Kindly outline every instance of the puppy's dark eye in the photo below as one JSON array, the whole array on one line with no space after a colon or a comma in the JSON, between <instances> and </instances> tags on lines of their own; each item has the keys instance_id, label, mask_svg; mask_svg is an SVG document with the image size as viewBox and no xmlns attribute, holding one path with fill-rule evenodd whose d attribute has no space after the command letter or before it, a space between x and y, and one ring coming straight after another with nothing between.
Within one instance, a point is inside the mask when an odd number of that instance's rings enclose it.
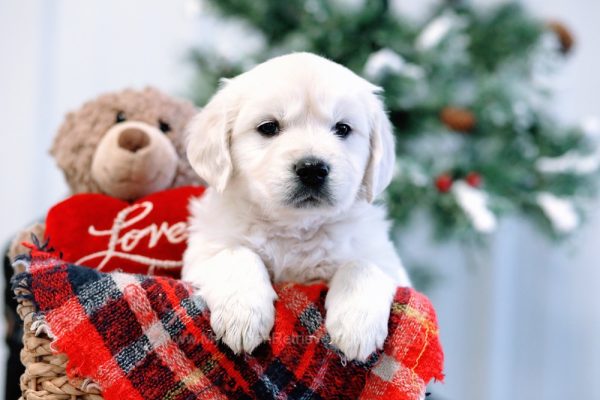
<instances>
[{"instance_id":1,"label":"puppy's dark eye","mask_svg":"<svg viewBox=\"0 0 600 400\"><path fill-rule=\"evenodd\" d=\"M346 138L350 133L352 129L351 128L348 124L342 123L337 123L334 128L334 133L341 138Z\"/></svg>"},{"instance_id":2,"label":"puppy's dark eye","mask_svg":"<svg viewBox=\"0 0 600 400\"><path fill-rule=\"evenodd\" d=\"M166 122L162 120L159 120L159 128L163 133L167 133L171 131L171 126Z\"/></svg>"},{"instance_id":3,"label":"puppy's dark eye","mask_svg":"<svg viewBox=\"0 0 600 400\"><path fill-rule=\"evenodd\" d=\"M120 123L126 121L126 116L124 112L123 111L119 111L116 116L116 120L115 118L116 123Z\"/></svg>"},{"instance_id":4,"label":"puppy's dark eye","mask_svg":"<svg viewBox=\"0 0 600 400\"><path fill-rule=\"evenodd\" d=\"M277 121L268 121L261 124L257 127L257 131L263 135L263 136L270 137L274 136L278 134L280 130L279 125Z\"/></svg>"}]
</instances>

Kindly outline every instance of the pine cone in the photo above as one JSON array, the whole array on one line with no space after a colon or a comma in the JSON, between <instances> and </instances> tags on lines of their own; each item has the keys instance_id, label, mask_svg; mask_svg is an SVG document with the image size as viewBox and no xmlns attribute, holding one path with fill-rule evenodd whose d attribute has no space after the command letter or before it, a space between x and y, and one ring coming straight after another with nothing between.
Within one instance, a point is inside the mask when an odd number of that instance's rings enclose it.
<instances>
[{"instance_id":1,"label":"pine cone","mask_svg":"<svg viewBox=\"0 0 600 400\"><path fill-rule=\"evenodd\" d=\"M558 21L549 21L546 25L548 29L552 31L556 35L561 47L560 49L563 54L567 54L571 51L575 44L575 37L567 27L567 26L562 23Z\"/></svg>"},{"instance_id":2,"label":"pine cone","mask_svg":"<svg viewBox=\"0 0 600 400\"><path fill-rule=\"evenodd\" d=\"M475 126L476 122L476 118L472 112L466 109L455 107L448 106L443 109L440 114L440 120L450 129L459 132L469 132L473 130Z\"/></svg>"}]
</instances>

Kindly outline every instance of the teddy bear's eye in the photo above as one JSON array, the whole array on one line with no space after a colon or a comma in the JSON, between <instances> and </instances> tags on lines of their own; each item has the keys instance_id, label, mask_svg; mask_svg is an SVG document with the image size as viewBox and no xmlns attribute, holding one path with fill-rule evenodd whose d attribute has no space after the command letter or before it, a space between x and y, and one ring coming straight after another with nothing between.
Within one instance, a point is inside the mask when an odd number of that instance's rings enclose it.
<instances>
[{"instance_id":1,"label":"teddy bear's eye","mask_svg":"<svg viewBox=\"0 0 600 400\"><path fill-rule=\"evenodd\" d=\"M126 117L124 112L123 111L119 111L116 116L116 123L120 123L126 121Z\"/></svg>"},{"instance_id":2,"label":"teddy bear's eye","mask_svg":"<svg viewBox=\"0 0 600 400\"><path fill-rule=\"evenodd\" d=\"M159 128L163 133L167 133L171 131L171 126L166 122L162 120L159 120Z\"/></svg>"}]
</instances>

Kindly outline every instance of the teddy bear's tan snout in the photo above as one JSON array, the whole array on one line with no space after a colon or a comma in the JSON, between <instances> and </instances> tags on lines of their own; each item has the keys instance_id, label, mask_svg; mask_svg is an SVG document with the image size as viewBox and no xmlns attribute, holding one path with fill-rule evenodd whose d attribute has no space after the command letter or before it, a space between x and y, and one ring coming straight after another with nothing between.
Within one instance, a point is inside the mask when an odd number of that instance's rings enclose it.
<instances>
[{"instance_id":1,"label":"teddy bear's tan snout","mask_svg":"<svg viewBox=\"0 0 600 400\"><path fill-rule=\"evenodd\" d=\"M119 147L128 151L134 153L147 147L150 143L150 139L148 134L144 130L137 128L132 127L121 131L119 135L118 142Z\"/></svg>"},{"instance_id":2,"label":"teddy bear's tan snout","mask_svg":"<svg viewBox=\"0 0 600 400\"><path fill-rule=\"evenodd\" d=\"M92 162L92 176L102 191L109 195L123 199L136 199L145 195L168 188L172 185L176 173L178 158L174 145L158 128L140 121L128 121L113 126L102 138L95 152Z\"/></svg>"}]
</instances>

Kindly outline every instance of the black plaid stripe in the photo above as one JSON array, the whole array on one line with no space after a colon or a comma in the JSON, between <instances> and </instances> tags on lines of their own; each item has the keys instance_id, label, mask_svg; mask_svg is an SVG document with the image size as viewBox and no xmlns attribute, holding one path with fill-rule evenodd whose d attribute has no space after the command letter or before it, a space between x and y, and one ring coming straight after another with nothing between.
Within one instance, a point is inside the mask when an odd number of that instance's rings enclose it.
<instances>
[{"instance_id":1,"label":"black plaid stripe","mask_svg":"<svg viewBox=\"0 0 600 400\"><path fill-rule=\"evenodd\" d=\"M122 294L115 282L110 275L103 275L102 278L88 283L80 287L77 287L77 295L80 303L85 310L87 315L91 315L101 308L105 306L109 300L115 300L121 298Z\"/></svg>"},{"instance_id":2,"label":"black plaid stripe","mask_svg":"<svg viewBox=\"0 0 600 400\"><path fill-rule=\"evenodd\" d=\"M183 312L183 314L187 313L192 318L201 314L201 312L197 305L205 305L204 300L193 300L188 297L184 300L180 300L175 291L178 285L173 286L169 280L151 279L142 282L142 286L145 290L149 301L152 308L161 322L163 328L169 335L171 340L174 340L178 345L185 340L192 339L192 336L188 335L184 337L183 333L186 327L179 314ZM177 304L173 307L163 285L167 285L173 292L181 303ZM193 338L193 345L197 345L198 340ZM189 297L189 292L185 292ZM183 354L187 354L185 350Z\"/></svg>"},{"instance_id":3,"label":"black plaid stripe","mask_svg":"<svg viewBox=\"0 0 600 400\"><path fill-rule=\"evenodd\" d=\"M310 305L301 313L299 317L299 321L306 329L308 334L314 334L319 328L323 323L323 317L319 311L314 305Z\"/></svg>"},{"instance_id":4,"label":"black plaid stripe","mask_svg":"<svg viewBox=\"0 0 600 400\"><path fill-rule=\"evenodd\" d=\"M144 335L143 335L130 345L122 349L119 353L115 355L115 359L123 371L127 374L146 357L149 352L152 351L152 346L148 338Z\"/></svg>"},{"instance_id":5,"label":"black plaid stripe","mask_svg":"<svg viewBox=\"0 0 600 400\"><path fill-rule=\"evenodd\" d=\"M149 352L146 357L127 374L129 379L144 399L150 399L154 400L165 399L173 400L186 399L194 399L194 394L184 387L184 384L178 380L168 366L165 365L155 352Z\"/></svg>"},{"instance_id":6,"label":"black plaid stripe","mask_svg":"<svg viewBox=\"0 0 600 400\"><path fill-rule=\"evenodd\" d=\"M181 306L186 312L189 316L195 319L201 316L203 312L207 311L207 305L205 301L201 298L197 296L192 296L194 297L189 297L182 300L180 304Z\"/></svg>"},{"instance_id":7,"label":"black plaid stripe","mask_svg":"<svg viewBox=\"0 0 600 400\"><path fill-rule=\"evenodd\" d=\"M171 280L156 278L158 279L146 279L141 283L142 287L145 291L153 309L161 320L163 315L173 312L173 307L183 307L187 314L193 318L199 316L207 307L204 300L197 296L190 297L189 293L181 283L175 283ZM165 285L172 291L171 295L174 294L177 300L177 304L173 305L165 292Z\"/></svg>"},{"instance_id":8,"label":"black plaid stripe","mask_svg":"<svg viewBox=\"0 0 600 400\"><path fill-rule=\"evenodd\" d=\"M261 375L259 379L252 387L257 399L275 399L279 393L290 393L286 395L288 399L321 399L318 395L300 382L296 381L294 374L281 363L278 359L274 359L265 372Z\"/></svg>"},{"instance_id":9,"label":"black plaid stripe","mask_svg":"<svg viewBox=\"0 0 600 400\"><path fill-rule=\"evenodd\" d=\"M288 400L323 400L323 398L317 393L301 384L297 384L291 391L287 396ZM335 400L342 400L342 398L338 398Z\"/></svg>"},{"instance_id":10,"label":"black plaid stripe","mask_svg":"<svg viewBox=\"0 0 600 400\"><path fill-rule=\"evenodd\" d=\"M165 291L159 280L147 280L142 283L142 287L146 292L147 297L151 307L162 324L163 328L167 331L172 339L176 337L184 328L184 324L176 314L172 304L169 300L169 297Z\"/></svg>"},{"instance_id":11,"label":"black plaid stripe","mask_svg":"<svg viewBox=\"0 0 600 400\"><path fill-rule=\"evenodd\" d=\"M172 309L170 311L161 316L160 319L164 329L170 336L171 340L176 340L177 338L185 328L185 325Z\"/></svg>"},{"instance_id":12,"label":"black plaid stripe","mask_svg":"<svg viewBox=\"0 0 600 400\"><path fill-rule=\"evenodd\" d=\"M135 315L131 310L126 300L122 296L118 299L109 299L105 305L89 316L91 322L102 337L107 348L114 354L120 352L120 350L132 344L139 338L143 336L142 328L138 322Z\"/></svg>"}]
</instances>

